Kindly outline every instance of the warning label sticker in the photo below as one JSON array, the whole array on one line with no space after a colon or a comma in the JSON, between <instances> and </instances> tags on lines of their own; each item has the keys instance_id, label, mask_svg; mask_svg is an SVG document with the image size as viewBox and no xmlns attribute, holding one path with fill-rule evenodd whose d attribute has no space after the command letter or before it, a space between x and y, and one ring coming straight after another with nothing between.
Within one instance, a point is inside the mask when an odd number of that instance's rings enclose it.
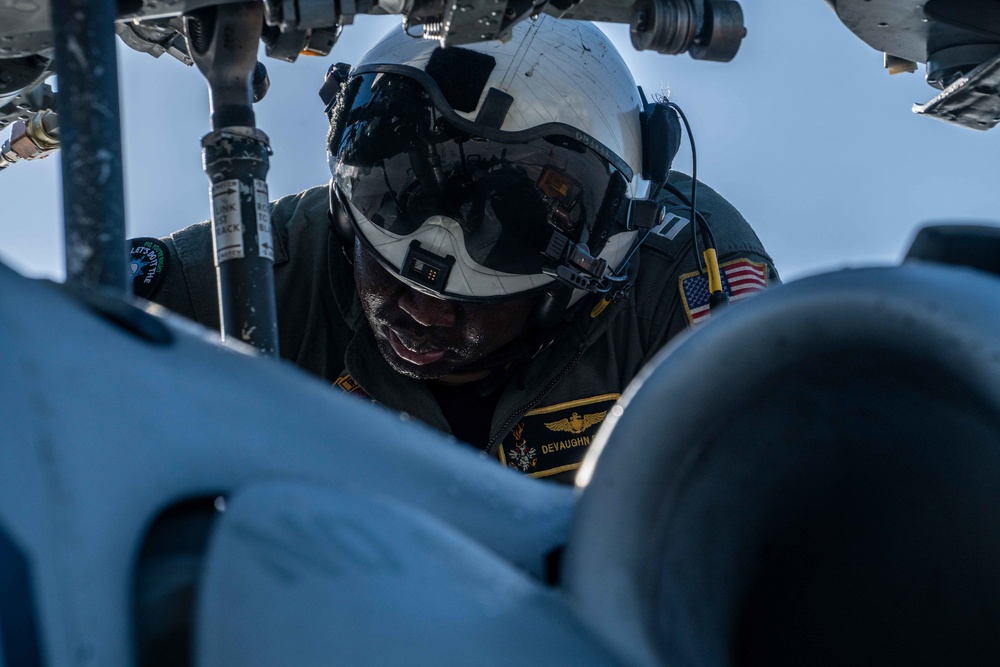
<instances>
[{"instance_id":1,"label":"warning label sticker","mask_svg":"<svg viewBox=\"0 0 1000 667\"><path fill-rule=\"evenodd\" d=\"M272 229L267 184L264 180L254 179L254 194L255 216L257 231L258 256L274 261L274 253Z\"/></svg>"},{"instance_id":2,"label":"warning label sticker","mask_svg":"<svg viewBox=\"0 0 1000 667\"><path fill-rule=\"evenodd\" d=\"M240 202L241 196L241 183L236 178L212 184L212 218L215 237L216 263L221 263L228 260L244 257L243 228L241 221Z\"/></svg>"}]
</instances>

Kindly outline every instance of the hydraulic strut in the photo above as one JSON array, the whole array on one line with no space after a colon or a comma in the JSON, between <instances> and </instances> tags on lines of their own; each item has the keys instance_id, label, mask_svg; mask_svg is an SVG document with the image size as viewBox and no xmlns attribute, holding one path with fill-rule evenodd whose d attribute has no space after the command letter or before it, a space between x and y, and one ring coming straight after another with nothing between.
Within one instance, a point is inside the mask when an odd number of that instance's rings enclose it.
<instances>
[{"instance_id":1,"label":"hydraulic strut","mask_svg":"<svg viewBox=\"0 0 1000 667\"><path fill-rule=\"evenodd\" d=\"M214 247L219 290L221 332L223 339L234 338L254 346L266 355L277 357L279 353L273 273L274 249L266 178L271 151L268 137L256 127L252 103L257 47L263 29L263 5L256 1L202 8L188 14L186 20L191 56L209 84L212 131L202 139L204 169L210 181Z\"/></svg>"}]
</instances>

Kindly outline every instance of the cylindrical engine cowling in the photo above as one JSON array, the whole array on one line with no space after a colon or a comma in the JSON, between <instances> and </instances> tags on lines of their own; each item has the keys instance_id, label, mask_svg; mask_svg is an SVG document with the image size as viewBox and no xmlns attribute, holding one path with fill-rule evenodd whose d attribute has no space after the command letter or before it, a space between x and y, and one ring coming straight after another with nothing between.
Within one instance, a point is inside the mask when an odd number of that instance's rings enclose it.
<instances>
[{"instance_id":1,"label":"cylindrical engine cowling","mask_svg":"<svg viewBox=\"0 0 1000 667\"><path fill-rule=\"evenodd\" d=\"M839 272L785 285L740 305L665 352L624 395L624 411L603 429L581 476L591 476L580 503L565 558L564 584L593 628L640 663L695 665L996 664L1000 657L1000 365L1000 280L986 273L933 265Z\"/></svg>"}]
</instances>

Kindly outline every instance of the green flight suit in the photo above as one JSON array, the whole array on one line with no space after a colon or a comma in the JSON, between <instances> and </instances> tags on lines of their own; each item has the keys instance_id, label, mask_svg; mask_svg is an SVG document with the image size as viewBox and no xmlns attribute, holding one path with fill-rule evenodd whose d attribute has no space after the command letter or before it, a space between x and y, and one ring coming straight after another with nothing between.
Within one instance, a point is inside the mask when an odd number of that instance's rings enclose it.
<instances>
[{"instance_id":1,"label":"green flight suit","mask_svg":"<svg viewBox=\"0 0 1000 667\"><path fill-rule=\"evenodd\" d=\"M589 315L594 302L586 299L569 330L540 352L507 381L493 414L489 442L474 443L491 457L528 475L571 481L601 422L637 372L674 336L709 316L705 307L698 308L706 284L691 248L690 215L671 194L663 197L672 214L639 250L634 287L626 298L614 302L595 318ZM449 424L424 382L396 373L381 356L358 299L351 266L330 226L326 185L274 201L271 215L275 234L275 280L281 356L346 391L368 397L390 409L405 412L442 431L450 432ZM218 302L210 223L195 224L160 241L168 258L150 299L214 329L219 327ZM719 258L735 302L780 279L752 228L732 206L707 186L699 184L697 204L715 235ZM682 193L690 189L690 178L675 172L670 180Z\"/></svg>"}]
</instances>

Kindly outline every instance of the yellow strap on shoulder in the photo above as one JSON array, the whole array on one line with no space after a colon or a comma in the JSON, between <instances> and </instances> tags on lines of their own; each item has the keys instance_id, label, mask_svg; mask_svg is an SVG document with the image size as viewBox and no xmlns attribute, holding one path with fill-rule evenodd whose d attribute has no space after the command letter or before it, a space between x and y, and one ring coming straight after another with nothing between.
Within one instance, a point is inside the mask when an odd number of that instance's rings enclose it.
<instances>
[{"instance_id":1,"label":"yellow strap on shoulder","mask_svg":"<svg viewBox=\"0 0 1000 667\"><path fill-rule=\"evenodd\" d=\"M590 318L595 318L601 314L611 302L611 296L606 296L595 305L590 314Z\"/></svg>"},{"instance_id":2,"label":"yellow strap on shoulder","mask_svg":"<svg viewBox=\"0 0 1000 667\"><path fill-rule=\"evenodd\" d=\"M722 286L721 275L715 248L707 248L703 253L704 258L708 275L709 287L709 293L722 292Z\"/></svg>"}]
</instances>

